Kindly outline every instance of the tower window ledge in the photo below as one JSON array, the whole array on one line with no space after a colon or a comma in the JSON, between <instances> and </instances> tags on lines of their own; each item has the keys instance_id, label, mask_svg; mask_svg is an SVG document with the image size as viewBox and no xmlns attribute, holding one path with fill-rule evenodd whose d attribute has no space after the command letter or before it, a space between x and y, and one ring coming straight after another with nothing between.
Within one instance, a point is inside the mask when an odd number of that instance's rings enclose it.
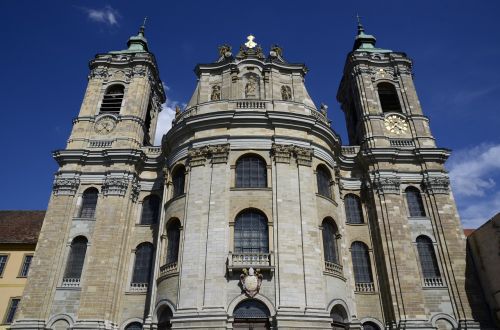
<instances>
[{"instance_id":1,"label":"tower window ledge","mask_svg":"<svg viewBox=\"0 0 500 330\"><path fill-rule=\"evenodd\" d=\"M316 196L320 198L324 199L332 203L336 206L338 206L337 202L330 197L329 197L316 193Z\"/></svg>"},{"instance_id":2,"label":"tower window ledge","mask_svg":"<svg viewBox=\"0 0 500 330\"><path fill-rule=\"evenodd\" d=\"M167 201L165 206L167 206L177 200L184 198L186 195L186 193L183 193L183 194L173 197Z\"/></svg>"},{"instance_id":3,"label":"tower window ledge","mask_svg":"<svg viewBox=\"0 0 500 330\"><path fill-rule=\"evenodd\" d=\"M359 223L354 223L346 222L346 225L351 226L366 226L368 225L367 222Z\"/></svg>"},{"instance_id":4,"label":"tower window ledge","mask_svg":"<svg viewBox=\"0 0 500 330\"><path fill-rule=\"evenodd\" d=\"M127 294L146 294L148 290L149 284L147 283L131 283L129 288L128 289Z\"/></svg>"},{"instance_id":5,"label":"tower window ledge","mask_svg":"<svg viewBox=\"0 0 500 330\"><path fill-rule=\"evenodd\" d=\"M426 216L408 216L408 220L415 221L430 221L430 218Z\"/></svg>"},{"instance_id":6,"label":"tower window ledge","mask_svg":"<svg viewBox=\"0 0 500 330\"><path fill-rule=\"evenodd\" d=\"M231 186L230 191L272 191L272 188L270 187L232 187Z\"/></svg>"},{"instance_id":7,"label":"tower window ledge","mask_svg":"<svg viewBox=\"0 0 500 330\"><path fill-rule=\"evenodd\" d=\"M355 293L358 294L372 294L376 293L374 283L372 282L368 282L364 283L355 283Z\"/></svg>"},{"instance_id":8,"label":"tower window ledge","mask_svg":"<svg viewBox=\"0 0 500 330\"><path fill-rule=\"evenodd\" d=\"M259 269L262 271L266 270L274 273L274 253L236 253L230 252L228 256L227 265L228 271L231 276L234 270L238 271L247 268L251 267L255 269Z\"/></svg>"},{"instance_id":9,"label":"tower window ledge","mask_svg":"<svg viewBox=\"0 0 500 330\"><path fill-rule=\"evenodd\" d=\"M423 285L424 289L441 289L446 288L446 286L443 282L442 278L440 277L436 277L434 278L424 278L424 282Z\"/></svg>"},{"instance_id":10,"label":"tower window ledge","mask_svg":"<svg viewBox=\"0 0 500 330\"><path fill-rule=\"evenodd\" d=\"M90 218L80 217L73 217L73 221L94 221L97 219L94 217Z\"/></svg>"}]
</instances>

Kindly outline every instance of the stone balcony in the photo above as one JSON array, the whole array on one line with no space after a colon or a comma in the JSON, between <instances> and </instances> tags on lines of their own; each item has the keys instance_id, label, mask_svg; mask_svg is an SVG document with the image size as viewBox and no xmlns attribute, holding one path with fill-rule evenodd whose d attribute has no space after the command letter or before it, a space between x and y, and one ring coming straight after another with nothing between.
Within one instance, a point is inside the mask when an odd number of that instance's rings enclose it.
<instances>
[{"instance_id":1,"label":"stone balcony","mask_svg":"<svg viewBox=\"0 0 500 330\"><path fill-rule=\"evenodd\" d=\"M130 285L129 292L134 293L144 293L148 291L148 288L149 284L147 283L131 283Z\"/></svg>"},{"instance_id":2,"label":"stone balcony","mask_svg":"<svg viewBox=\"0 0 500 330\"><path fill-rule=\"evenodd\" d=\"M186 109L176 116L174 120L174 124L178 123L192 116L214 112L220 113L224 111L246 110L257 111L275 111L288 112L296 114L303 114L312 116L317 120L329 126L330 125L330 121L323 113L312 107L299 102L270 100L246 99L237 99L235 100L229 100L213 101L197 104Z\"/></svg>"},{"instance_id":3,"label":"stone balcony","mask_svg":"<svg viewBox=\"0 0 500 330\"><path fill-rule=\"evenodd\" d=\"M424 278L424 287L429 288L445 287L444 286L443 281L441 277L437 277L433 278Z\"/></svg>"},{"instance_id":4,"label":"stone balcony","mask_svg":"<svg viewBox=\"0 0 500 330\"><path fill-rule=\"evenodd\" d=\"M67 288L75 288L80 287L80 278L63 278L62 283L62 287Z\"/></svg>"},{"instance_id":5,"label":"stone balcony","mask_svg":"<svg viewBox=\"0 0 500 330\"><path fill-rule=\"evenodd\" d=\"M161 266L160 267L160 271L158 279L158 281L160 281L166 278L173 276L178 275L178 264L177 262L173 262L171 263L165 264Z\"/></svg>"},{"instance_id":6,"label":"stone balcony","mask_svg":"<svg viewBox=\"0 0 500 330\"><path fill-rule=\"evenodd\" d=\"M229 273L232 274L233 270L239 270L252 267L255 269L274 271L274 253L234 253L230 252L228 256L227 265Z\"/></svg>"},{"instance_id":7,"label":"stone balcony","mask_svg":"<svg viewBox=\"0 0 500 330\"><path fill-rule=\"evenodd\" d=\"M325 272L326 274L340 277L343 277L343 267L340 265L334 262L325 261Z\"/></svg>"},{"instance_id":8,"label":"stone balcony","mask_svg":"<svg viewBox=\"0 0 500 330\"><path fill-rule=\"evenodd\" d=\"M374 282L367 282L365 283L355 283L355 291L358 293L371 293L375 292Z\"/></svg>"}]
</instances>

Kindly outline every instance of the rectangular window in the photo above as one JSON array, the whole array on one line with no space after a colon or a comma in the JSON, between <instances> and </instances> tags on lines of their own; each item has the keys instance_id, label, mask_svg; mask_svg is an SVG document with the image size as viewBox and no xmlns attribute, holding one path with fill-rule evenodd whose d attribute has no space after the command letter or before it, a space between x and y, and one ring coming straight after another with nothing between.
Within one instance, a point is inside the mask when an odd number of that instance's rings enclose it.
<instances>
[{"instance_id":1,"label":"rectangular window","mask_svg":"<svg viewBox=\"0 0 500 330\"><path fill-rule=\"evenodd\" d=\"M4 321L4 324L9 324L13 322L17 308L19 304L20 300L20 298L11 298L6 313Z\"/></svg>"},{"instance_id":2,"label":"rectangular window","mask_svg":"<svg viewBox=\"0 0 500 330\"><path fill-rule=\"evenodd\" d=\"M27 277L29 272L29 270L33 256L31 255L25 255L24 259L20 272L19 276L22 277Z\"/></svg>"},{"instance_id":3,"label":"rectangular window","mask_svg":"<svg viewBox=\"0 0 500 330\"><path fill-rule=\"evenodd\" d=\"M4 276L3 275L4 269L5 269L8 257L8 255L0 255L0 277Z\"/></svg>"}]
</instances>

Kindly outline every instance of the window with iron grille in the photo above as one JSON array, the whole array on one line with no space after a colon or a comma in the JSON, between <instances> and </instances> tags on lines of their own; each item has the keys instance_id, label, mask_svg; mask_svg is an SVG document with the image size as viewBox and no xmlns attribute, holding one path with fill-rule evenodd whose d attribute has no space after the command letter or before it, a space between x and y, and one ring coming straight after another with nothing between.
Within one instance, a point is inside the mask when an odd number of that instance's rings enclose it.
<instances>
[{"instance_id":1,"label":"window with iron grille","mask_svg":"<svg viewBox=\"0 0 500 330\"><path fill-rule=\"evenodd\" d=\"M267 187L267 171L266 164L262 158L255 156L244 156L239 159L236 164L236 187L245 188L258 188Z\"/></svg>"},{"instance_id":2,"label":"window with iron grille","mask_svg":"<svg viewBox=\"0 0 500 330\"><path fill-rule=\"evenodd\" d=\"M169 226L167 230L167 257L166 264L176 263L178 261L178 257L180 237L180 223L175 219Z\"/></svg>"},{"instance_id":3,"label":"window with iron grille","mask_svg":"<svg viewBox=\"0 0 500 330\"><path fill-rule=\"evenodd\" d=\"M77 236L79 237L74 238L71 244L70 251L64 275L64 278L69 279L80 279L82 272L85 259L86 251L88 242L86 238L82 236Z\"/></svg>"},{"instance_id":4,"label":"window with iron grille","mask_svg":"<svg viewBox=\"0 0 500 330\"><path fill-rule=\"evenodd\" d=\"M5 269L8 257L8 255L0 255L0 277L4 276L3 275L4 269Z\"/></svg>"},{"instance_id":5,"label":"window with iron grille","mask_svg":"<svg viewBox=\"0 0 500 330\"><path fill-rule=\"evenodd\" d=\"M337 237L338 231L336 226L331 219L325 219L322 224L323 234L323 241L324 255L325 261L329 262L338 263L337 241Z\"/></svg>"},{"instance_id":6,"label":"window with iron grille","mask_svg":"<svg viewBox=\"0 0 500 330\"><path fill-rule=\"evenodd\" d=\"M433 244L430 238L424 235L417 237L416 241L417 243L417 248L423 275L424 279L433 278L439 278L441 277L435 253Z\"/></svg>"},{"instance_id":7,"label":"window with iron grille","mask_svg":"<svg viewBox=\"0 0 500 330\"><path fill-rule=\"evenodd\" d=\"M352 243L351 250L352 259L355 278L355 283L372 283L373 279L371 270L370 259L368 250L367 246L363 243L358 241Z\"/></svg>"},{"instance_id":8,"label":"window with iron grille","mask_svg":"<svg viewBox=\"0 0 500 330\"><path fill-rule=\"evenodd\" d=\"M124 87L121 85L112 85L107 89L105 93L101 104L100 113L112 113L116 114L120 113L122 103L124 95Z\"/></svg>"},{"instance_id":9,"label":"window with iron grille","mask_svg":"<svg viewBox=\"0 0 500 330\"><path fill-rule=\"evenodd\" d=\"M125 330L142 330L143 328L142 324L138 322L134 322L129 324L125 327Z\"/></svg>"},{"instance_id":10,"label":"window with iron grille","mask_svg":"<svg viewBox=\"0 0 500 330\"><path fill-rule=\"evenodd\" d=\"M152 224L156 224L158 220L159 212L160 200L158 196L154 195L150 195L145 197L143 201L142 208L141 219L140 224L148 225Z\"/></svg>"},{"instance_id":11,"label":"window with iron grille","mask_svg":"<svg viewBox=\"0 0 500 330\"><path fill-rule=\"evenodd\" d=\"M260 318L267 319L270 315L269 310L266 305L261 302L253 299L249 299L244 301L237 305L237 306L234 310L233 315L235 319L256 319Z\"/></svg>"},{"instance_id":12,"label":"window with iron grille","mask_svg":"<svg viewBox=\"0 0 500 330\"><path fill-rule=\"evenodd\" d=\"M26 255L24 258L19 277L27 277L29 272L29 270L33 256L31 255Z\"/></svg>"},{"instance_id":13,"label":"window with iron grille","mask_svg":"<svg viewBox=\"0 0 500 330\"><path fill-rule=\"evenodd\" d=\"M132 280L132 283L149 283L151 273L153 257L153 251L154 249L152 243L141 243L137 248L135 254L135 261Z\"/></svg>"},{"instance_id":14,"label":"window with iron grille","mask_svg":"<svg viewBox=\"0 0 500 330\"><path fill-rule=\"evenodd\" d=\"M82 205L80 211L80 218L94 218L95 214L96 206L98 198L98 191L97 189L92 187L85 190L82 197Z\"/></svg>"},{"instance_id":15,"label":"window with iron grille","mask_svg":"<svg viewBox=\"0 0 500 330\"><path fill-rule=\"evenodd\" d=\"M363 323L363 330L380 330L379 326L372 322L367 322Z\"/></svg>"},{"instance_id":16,"label":"window with iron grille","mask_svg":"<svg viewBox=\"0 0 500 330\"><path fill-rule=\"evenodd\" d=\"M4 324L9 324L13 322L15 316L20 300L20 298L11 298L7 310L4 321Z\"/></svg>"},{"instance_id":17,"label":"window with iron grille","mask_svg":"<svg viewBox=\"0 0 500 330\"><path fill-rule=\"evenodd\" d=\"M330 172L323 166L318 166L316 172L318 190L318 194L326 197L331 198L331 194L330 183L331 179Z\"/></svg>"},{"instance_id":18,"label":"window with iron grille","mask_svg":"<svg viewBox=\"0 0 500 330\"><path fill-rule=\"evenodd\" d=\"M347 194L344 199L346 216L347 223L354 224L360 224L364 223L364 219L363 218L361 202L358 196L351 194Z\"/></svg>"},{"instance_id":19,"label":"window with iron grille","mask_svg":"<svg viewBox=\"0 0 500 330\"><path fill-rule=\"evenodd\" d=\"M268 230L267 219L261 212L250 210L239 214L235 221L234 234L234 249L236 253L268 253L269 251Z\"/></svg>"},{"instance_id":20,"label":"window with iron grille","mask_svg":"<svg viewBox=\"0 0 500 330\"><path fill-rule=\"evenodd\" d=\"M175 170L172 176L173 176L172 180L173 186L173 197L176 197L181 195L184 194L185 184L185 168L182 166L178 166Z\"/></svg>"},{"instance_id":21,"label":"window with iron grille","mask_svg":"<svg viewBox=\"0 0 500 330\"><path fill-rule=\"evenodd\" d=\"M380 83L377 87L380 101L383 112L402 112L397 92L393 84L387 83Z\"/></svg>"},{"instance_id":22,"label":"window with iron grille","mask_svg":"<svg viewBox=\"0 0 500 330\"><path fill-rule=\"evenodd\" d=\"M421 217L425 216L425 212L423 203L422 198L420 192L417 188L413 187L409 187L405 190L406 194L406 197L410 216L413 217Z\"/></svg>"}]
</instances>

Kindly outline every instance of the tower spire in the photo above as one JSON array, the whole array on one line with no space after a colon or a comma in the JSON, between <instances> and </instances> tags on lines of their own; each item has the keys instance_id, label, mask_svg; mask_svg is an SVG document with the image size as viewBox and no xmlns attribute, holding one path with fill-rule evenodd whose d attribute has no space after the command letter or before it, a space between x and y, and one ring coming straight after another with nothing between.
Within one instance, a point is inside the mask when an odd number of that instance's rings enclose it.
<instances>
[{"instance_id":1,"label":"tower spire","mask_svg":"<svg viewBox=\"0 0 500 330\"><path fill-rule=\"evenodd\" d=\"M381 49L375 47L376 42L376 38L372 35L364 33L366 32L361 22L361 16L356 15L357 21L357 35L354 42L353 51L366 51L371 52L369 51L384 52L392 52L389 50Z\"/></svg>"},{"instance_id":2,"label":"tower spire","mask_svg":"<svg viewBox=\"0 0 500 330\"><path fill-rule=\"evenodd\" d=\"M139 30L139 34L142 34L144 36L145 29L147 18L147 16L146 16L143 21L143 23L140 28Z\"/></svg>"}]
</instances>

